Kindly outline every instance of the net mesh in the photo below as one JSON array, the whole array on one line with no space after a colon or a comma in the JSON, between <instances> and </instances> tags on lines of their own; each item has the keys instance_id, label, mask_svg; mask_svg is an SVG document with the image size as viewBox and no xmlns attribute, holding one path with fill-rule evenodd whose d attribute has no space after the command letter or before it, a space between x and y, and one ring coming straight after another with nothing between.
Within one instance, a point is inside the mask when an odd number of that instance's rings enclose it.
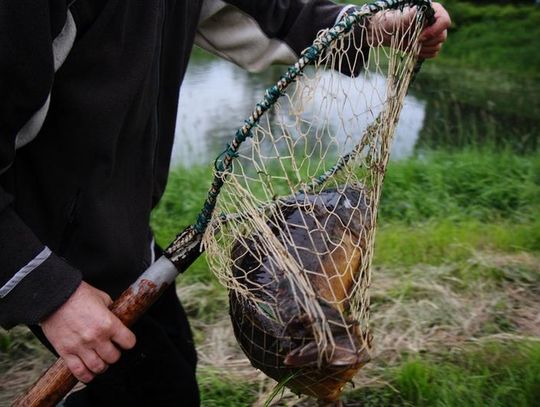
<instances>
[{"instance_id":1,"label":"net mesh","mask_svg":"<svg viewBox=\"0 0 540 407\"><path fill-rule=\"evenodd\" d=\"M235 162L218 176L223 184L203 240L211 270L229 290L231 316L236 337L252 364L278 381L285 381L293 390L325 400L337 399L343 386L368 359L372 340L369 330L369 306L370 266L372 257L378 204L394 131L415 65L419 49L418 38L423 26L421 7L402 5L397 9L381 11L373 15L365 8L353 12L366 14L355 22L354 29L339 36L288 88L251 130L248 139L234 152Z\"/></svg>"}]
</instances>

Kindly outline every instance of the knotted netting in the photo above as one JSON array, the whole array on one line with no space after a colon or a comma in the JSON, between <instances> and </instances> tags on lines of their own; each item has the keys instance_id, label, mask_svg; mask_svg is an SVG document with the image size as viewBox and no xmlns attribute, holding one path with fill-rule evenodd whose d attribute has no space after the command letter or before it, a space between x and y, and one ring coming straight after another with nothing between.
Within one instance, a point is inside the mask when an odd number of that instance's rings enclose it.
<instances>
[{"instance_id":1,"label":"knotted netting","mask_svg":"<svg viewBox=\"0 0 540 407\"><path fill-rule=\"evenodd\" d=\"M211 270L229 290L231 319L238 342L254 366L296 391L328 401L338 399L343 386L368 359L372 341L369 329L369 300L370 272L378 205L394 132L408 87L414 72L420 46L418 39L431 8L428 1L382 1L348 12L336 26L321 33L314 43L274 86L268 89L264 98L224 152L216 161L215 179L206 207L196 226L205 231L203 242Z\"/></svg>"}]
</instances>

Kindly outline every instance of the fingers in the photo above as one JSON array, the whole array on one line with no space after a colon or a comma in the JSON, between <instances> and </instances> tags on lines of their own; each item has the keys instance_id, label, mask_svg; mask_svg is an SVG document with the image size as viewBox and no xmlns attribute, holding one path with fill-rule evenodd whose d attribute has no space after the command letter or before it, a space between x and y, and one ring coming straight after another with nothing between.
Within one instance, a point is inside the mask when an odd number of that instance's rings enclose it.
<instances>
[{"instance_id":1,"label":"fingers","mask_svg":"<svg viewBox=\"0 0 540 407\"><path fill-rule=\"evenodd\" d=\"M73 294L59 309L42 321L40 325L45 335L61 357L66 361L66 365L77 379L85 383L90 382L96 375L104 372L109 365L119 360L120 353L115 344L124 349L131 349L135 344L135 336L111 311L109 307L112 302L110 296L83 281Z\"/></svg>"},{"instance_id":2,"label":"fingers","mask_svg":"<svg viewBox=\"0 0 540 407\"><path fill-rule=\"evenodd\" d=\"M116 343L124 349L130 349L136 344L135 335L117 319L113 319L111 328L115 333L111 338L98 340L95 336L92 338L86 338L85 343L85 347L74 347L74 350L78 350L78 354L60 352L66 362L67 366L76 378L83 383L89 383L97 375L104 373L110 364L116 363L121 358L121 351L113 344Z\"/></svg>"},{"instance_id":3,"label":"fingers","mask_svg":"<svg viewBox=\"0 0 540 407\"><path fill-rule=\"evenodd\" d=\"M408 7L401 11L391 10L384 13L378 13L371 17L368 34L368 40L369 44L390 46L392 37L396 32L398 30L402 30L411 24L416 14L416 9Z\"/></svg>"},{"instance_id":4,"label":"fingers","mask_svg":"<svg viewBox=\"0 0 540 407\"><path fill-rule=\"evenodd\" d=\"M435 12L434 19L435 17L435 22L430 26L429 26L424 29L420 39L422 42L431 40L439 36L449 28L451 24L451 20L449 15L447 11L438 3L433 3L433 8ZM446 39L446 35L444 38Z\"/></svg>"},{"instance_id":5,"label":"fingers","mask_svg":"<svg viewBox=\"0 0 540 407\"><path fill-rule=\"evenodd\" d=\"M96 375L104 372L108 368L108 364L93 350L86 350L80 354L80 358L86 367L91 373Z\"/></svg>"},{"instance_id":6,"label":"fingers","mask_svg":"<svg viewBox=\"0 0 540 407\"><path fill-rule=\"evenodd\" d=\"M120 352L110 342L107 346L102 346L99 352L88 350L80 354L80 356L69 354L63 356L67 366L75 377L80 381L84 383L88 383L94 379L96 375L102 374L108 369L108 365L116 362L120 357Z\"/></svg>"},{"instance_id":7,"label":"fingers","mask_svg":"<svg viewBox=\"0 0 540 407\"><path fill-rule=\"evenodd\" d=\"M121 353L112 342L106 342L108 343L101 344L96 350L97 355L107 364L113 364L117 362L121 355Z\"/></svg>"},{"instance_id":8,"label":"fingers","mask_svg":"<svg viewBox=\"0 0 540 407\"><path fill-rule=\"evenodd\" d=\"M370 21L370 29L368 32L368 43L371 45L380 45L391 46L392 35L399 29L403 29L410 26L417 11L416 8L408 8L402 11L392 11L372 17ZM419 56L421 58L430 58L436 56L440 50L447 37L447 31L451 23L450 17L444 7L438 3L431 3L435 12L434 16L435 22L430 26L424 28L420 37L420 41L422 45L422 49ZM399 46L399 48L405 50L408 45L409 41L406 37Z\"/></svg>"},{"instance_id":9,"label":"fingers","mask_svg":"<svg viewBox=\"0 0 540 407\"><path fill-rule=\"evenodd\" d=\"M102 340L98 342L93 341L87 342L87 346L95 346L95 350L88 347L84 348L76 348L79 350L78 354L68 353L64 353L62 356L66 362L67 366L75 377L80 381L84 383L88 383L93 380L96 375L104 373L110 364L116 363L121 358L121 351L114 345L113 341L124 349L130 349L134 346L136 341L133 333L118 320L116 320L113 327L117 332L108 340Z\"/></svg>"},{"instance_id":10,"label":"fingers","mask_svg":"<svg viewBox=\"0 0 540 407\"><path fill-rule=\"evenodd\" d=\"M433 38L424 41L422 42L423 46L432 46L444 43L447 37L447 31L445 30Z\"/></svg>"},{"instance_id":11,"label":"fingers","mask_svg":"<svg viewBox=\"0 0 540 407\"><path fill-rule=\"evenodd\" d=\"M442 44L437 44L437 45L429 47L422 47L422 48L419 54L419 57L424 59L436 57L440 51L442 47Z\"/></svg>"},{"instance_id":12,"label":"fingers","mask_svg":"<svg viewBox=\"0 0 540 407\"><path fill-rule=\"evenodd\" d=\"M84 383L89 383L95 376L86 366L78 356L70 354L67 354L62 356L67 366L73 375L80 381Z\"/></svg>"},{"instance_id":13,"label":"fingers","mask_svg":"<svg viewBox=\"0 0 540 407\"><path fill-rule=\"evenodd\" d=\"M135 346L136 340L135 335L116 318L113 323L114 324L113 329L114 334L110 339L115 343L121 348L127 350L132 348Z\"/></svg>"},{"instance_id":14,"label":"fingers","mask_svg":"<svg viewBox=\"0 0 540 407\"><path fill-rule=\"evenodd\" d=\"M447 37L447 29L450 27L451 21L449 16L445 9L438 3L433 3L433 8L435 11L435 22L430 26L425 28L422 33L420 39L422 46L419 57L424 59L428 58L432 58L438 55Z\"/></svg>"}]
</instances>

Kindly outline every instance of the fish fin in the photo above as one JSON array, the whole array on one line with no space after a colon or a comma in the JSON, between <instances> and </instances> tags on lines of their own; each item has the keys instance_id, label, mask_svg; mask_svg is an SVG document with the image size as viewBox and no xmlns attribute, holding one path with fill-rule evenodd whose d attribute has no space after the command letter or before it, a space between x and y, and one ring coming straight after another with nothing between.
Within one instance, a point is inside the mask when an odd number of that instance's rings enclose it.
<instances>
[{"instance_id":1,"label":"fish fin","mask_svg":"<svg viewBox=\"0 0 540 407\"><path fill-rule=\"evenodd\" d=\"M284 360L284 365L292 367L300 367L307 366L316 365L318 361L318 356L319 354L317 344L314 342L310 342L306 345L293 350L287 354Z\"/></svg>"},{"instance_id":2,"label":"fish fin","mask_svg":"<svg viewBox=\"0 0 540 407\"><path fill-rule=\"evenodd\" d=\"M334 353L330 362L330 366L336 366L334 367L343 366L364 365L370 361L370 357L368 352L365 348L358 351L353 351L350 349L337 348Z\"/></svg>"},{"instance_id":3,"label":"fish fin","mask_svg":"<svg viewBox=\"0 0 540 407\"><path fill-rule=\"evenodd\" d=\"M339 367L359 365L364 365L370 361L369 352L364 348L357 350L351 349L351 346L339 346L339 339L336 344L337 346L329 357L329 360L324 364L328 366ZM309 342L308 344L293 350L287 354L284 360L284 365L291 367L299 367L312 366L317 364L319 359L319 351L316 342Z\"/></svg>"}]
</instances>

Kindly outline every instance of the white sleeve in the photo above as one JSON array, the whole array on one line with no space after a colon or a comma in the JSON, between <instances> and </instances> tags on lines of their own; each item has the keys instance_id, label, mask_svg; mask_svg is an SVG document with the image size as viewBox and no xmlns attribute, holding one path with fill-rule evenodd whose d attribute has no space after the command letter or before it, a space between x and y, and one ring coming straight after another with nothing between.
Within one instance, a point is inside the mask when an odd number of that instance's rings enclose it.
<instances>
[{"instance_id":1,"label":"white sleeve","mask_svg":"<svg viewBox=\"0 0 540 407\"><path fill-rule=\"evenodd\" d=\"M197 45L250 71L260 71L272 64L293 64L303 50L311 44L320 30L331 27L345 7L328 0L204 0L195 40Z\"/></svg>"},{"instance_id":2,"label":"white sleeve","mask_svg":"<svg viewBox=\"0 0 540 407\"><path fill-rule=\"evenodd\" d=\"M195 39L195 44L216 55L232 62L251 72L259 72L272 64L293 64L298 57L295 53L285 42L278 39L268 37L263 31L255 19L239 9L220 0L204 0L203 7Z\"/></svg>"}]
</instances>

